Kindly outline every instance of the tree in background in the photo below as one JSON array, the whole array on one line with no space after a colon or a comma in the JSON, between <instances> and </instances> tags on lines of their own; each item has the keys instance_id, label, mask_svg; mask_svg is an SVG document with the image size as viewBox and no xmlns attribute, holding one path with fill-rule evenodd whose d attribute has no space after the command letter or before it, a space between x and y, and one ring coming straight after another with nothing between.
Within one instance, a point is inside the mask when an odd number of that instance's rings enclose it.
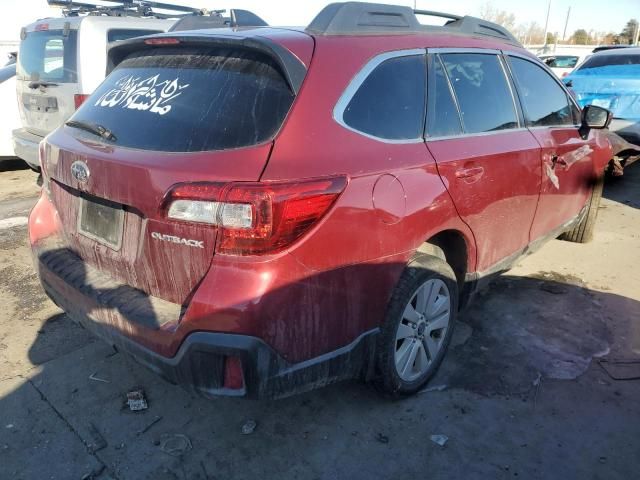
<instances>
[{"instance_id":1,"label":"tree in background","mask_svg":"<svg viewBox=\"0 0 640 480\"><path fill-rule=\"evenodd\" d=\"M618 43L623 44L631 44L635 37L636 31L638 28L638 20L634 19L630 19L618 37Z\"/></svg>"},{"instance_id":2,"label":"tree in background","mask_svg":"<svg viewBox=\"0 0 640 480\"><path fill-rule=\"evenodd\" d=\"M570 42L573 44L582 45L586 45L590 44L592 40L588 32L584 29L577 29L570 38Z\"/></svg>"},{"instance_id":3,"label":"tree in background","mask_svg":"<svg viewBox=\"0 0 640 480\"><path fill-rule=\"evenodd\" d=\"M556 35L550 32L548 32L546 41L547 45L551 45L556 43L557 39Z\"/></svg>"},{"instance_id":4,"label":"tree in background","mask_svg":"<svg viewBox=\"0 0 640 480\"><path fill-rule=\"evenodd\" d=\"M490 2L486 2L480 9L480 17L485 20L492 21L490 22L496 23L504 27L509 31L513 31L515 27L515 21L516 19L514 14L503 10L499 10L493 6Z\"/></svg>"},{"instance_id":5,"label":"tree in background","mask_svg":"<svg viewBox=\"0 0 640 480\"><path fill-rule=\"evenodd\" d=\"M524 44L544 44L544 29L536 22L531 22L527 23L520 24L515 28L513 32L518 39Z\"/></svg>"}]
</instances>

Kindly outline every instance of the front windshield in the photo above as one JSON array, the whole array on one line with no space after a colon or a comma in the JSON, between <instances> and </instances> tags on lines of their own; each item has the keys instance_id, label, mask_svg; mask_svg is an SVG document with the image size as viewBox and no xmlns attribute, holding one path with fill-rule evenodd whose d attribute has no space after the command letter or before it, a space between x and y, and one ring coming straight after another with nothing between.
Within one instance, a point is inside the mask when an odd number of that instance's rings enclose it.
<instances>
[{"instance_id":1,"label":"front windshield","mask_svg":"<svg viewBox=\"0 0 640 480\"><path fill-rule=\"evenodd\" d=\"M567 86L571 88L581 106L592 104L606 108L613 112L614 117L623 119L632 120L640 119L640 54L611 54L609 55L595 55L586 60L580 67L564 80Z\"/></svg>"}]
</instances>

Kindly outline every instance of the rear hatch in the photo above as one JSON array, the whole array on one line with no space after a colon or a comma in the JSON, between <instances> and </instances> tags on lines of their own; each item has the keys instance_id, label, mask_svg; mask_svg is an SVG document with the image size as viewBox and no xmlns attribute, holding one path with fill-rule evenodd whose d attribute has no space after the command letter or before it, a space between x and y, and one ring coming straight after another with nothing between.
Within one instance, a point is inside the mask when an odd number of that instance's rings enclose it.
<instances>
[{"instance_id":1,"label":"rear hatch","mask_svg":"<svg viewBox=\"0 0 640 480\"><path fill-rule=\"evenodd\" d=\"M74 96L79 93L77 69L77 45L78 31L68 22L63 22L59 19L52 20L40 22L31 27L24 29L17 64L16 86L19 106L23 127L31 133L44 137L58 126L75 111ZM74 21L74 26L80 25Z\"/></svg>"},{"instance_id":2,"label":"rear hatch","mask_svg":"<svg viewBox=\"0 0 640 480\"><path fill-rule=\"evenodd\" d=\"M87 262L116 279L156 297L183 304L208 270L215 250L216 229L214 225L169 219L167 197L176 185L187 184L180 194L187 199L190 192L201 196L229 182L258 181L268 159L273 139L281 127L293 103L297 89L279 60L282 55L303 64L281 46L275 59L269 48L249 48L240 41L217 43L210 39L155 45L128 42L119 48L118 66L64 126L49 137L45 155L45 172L52 198L62 221L67 244Z\"/></svg>"}]
</instances>

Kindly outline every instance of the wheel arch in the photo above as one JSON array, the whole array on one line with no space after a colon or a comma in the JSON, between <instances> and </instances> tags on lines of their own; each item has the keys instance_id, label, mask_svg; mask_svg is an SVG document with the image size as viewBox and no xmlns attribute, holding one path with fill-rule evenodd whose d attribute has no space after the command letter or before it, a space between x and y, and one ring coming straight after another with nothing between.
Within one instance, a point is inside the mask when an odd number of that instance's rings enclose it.
<instances>
[{"instance_id":1,"label":"wheel arch","mask_svg":"<svg viewBox=\"0 0 640 480\"><path fill-rule=\"evenodd\" d=\"M460 293L463 292L466 278L471 268L470 263L471 254L470 245L463 233L458 230L451 229L442 231L432 236L419 246L417 251L438 257L447 262L451 267L456 277L458 284Z\"/></svg>"}]
</instances>

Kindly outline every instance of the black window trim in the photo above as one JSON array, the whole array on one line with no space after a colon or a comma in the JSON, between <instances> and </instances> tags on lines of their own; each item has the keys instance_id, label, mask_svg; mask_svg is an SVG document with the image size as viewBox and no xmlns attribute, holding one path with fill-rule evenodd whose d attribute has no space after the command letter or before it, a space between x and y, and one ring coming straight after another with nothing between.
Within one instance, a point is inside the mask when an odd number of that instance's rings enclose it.
<instances>
[{"instance_id":1,"label":"black window trim","mask_svg":"<svg viewBox=\"0 0 640 480\"><path fill-rule=\"evenodd\" d=\"M418 137L411 139L389 139L375 136L349 126L344 120L344 114L352 99L364 82L377 67L386 61L397 58L416 56L421 56L426 58L427 50L418 48L416 49L410 49L390 51L375 56L367 62L364 66L353 78L340 97L333 110L333 119L340 125L348 130L368 138L381 142L389 144L410 144L423 143L424 139L422 134ZM426 116L427 115L423 114L423 131ZM423 106L423 113L425 110L425 106Z\"/></svg>"},{"instance_id":2,"label":"black window trim","mask_svg":"<svg viewBox=\"0 0 640 480\"><path fill-rule=\"evenodd\" d=\"M507 51L503 51L503 56L508 67L510 77L517 93L519 104L525 116L525 125L528 130L555 129L580 128L580 123L576 123L569 125L551 125L529 126L530 120L527 116L521 96L516 77L513 73L510 57L515 57L529 62L545 71L551 78L564 92L569 104L573 104L578 111L582 113L582 109L567 89L567 88L546 64L536 59L517 52Z\"/></svg>"},{"instance_id":3,"label":"black window trim","mask_svg":"<svg viewBox=\"0 0 640 480\"><path fill-rule=\"evenodd\" d=\"M463 133L452 135L430 137L425 129L425 138L426 142L448 140L458 138L475 137L480 136L497 135L528 130L525 123L524 112L522 108L518 93L511 74L509 66L503 58L504 51L495 49L477 48L461 48L427 48L427 55L437 57L441 62L458 112L459 118ZM518 123L518 127L494 131L470 133L466 132L460 109L459 103L447 71L441 58L442 54L461 54L484 54L497 56L511 95L514 109L516 113ZM429 110L429 101L427 96L427 114L432 114ZM428 83L430 88L433 83ZM431 72L428 77L431 78Z\"/></svg>"}]
</instances>

